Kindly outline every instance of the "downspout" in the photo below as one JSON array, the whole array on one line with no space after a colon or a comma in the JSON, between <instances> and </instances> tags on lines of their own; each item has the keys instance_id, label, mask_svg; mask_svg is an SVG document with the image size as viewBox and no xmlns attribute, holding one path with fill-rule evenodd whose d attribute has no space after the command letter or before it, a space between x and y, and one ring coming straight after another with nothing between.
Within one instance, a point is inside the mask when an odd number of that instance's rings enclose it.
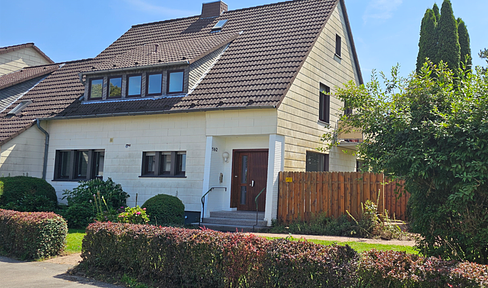
<instances>
[{"instance_id":1,"label":"downspout","mask_svg":"<svg viewBox=\"0 0 488 288\"><path fill-rule=\"evenodd\" d=\"M36 121L37 127L41 132L45 134L45 146L43 163L42 178L44 180L46 180L47 160L48 158L49 138L49 133L44 129L40 126L40 121L37 117Z\"/></svg>"}]
</instances>

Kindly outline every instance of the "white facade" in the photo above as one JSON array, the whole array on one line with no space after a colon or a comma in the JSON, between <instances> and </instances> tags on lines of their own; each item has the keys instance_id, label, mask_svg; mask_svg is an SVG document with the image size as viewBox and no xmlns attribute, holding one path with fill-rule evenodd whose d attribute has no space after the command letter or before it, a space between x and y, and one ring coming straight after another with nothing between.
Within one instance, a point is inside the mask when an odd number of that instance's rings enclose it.
<instances>
[{"instance_id":1,"label":"white facade","mask_svg":"<svg viewBox=\"0 0 488 288\"><path fill-rule=\"evenodd\" d=\"M21 49L4 54L0 54L0 76L13 72L17 71L25 67L42 65L51 64L45 57L38 53L35 49L31 47Z\"/></svg>"}]
</instances>

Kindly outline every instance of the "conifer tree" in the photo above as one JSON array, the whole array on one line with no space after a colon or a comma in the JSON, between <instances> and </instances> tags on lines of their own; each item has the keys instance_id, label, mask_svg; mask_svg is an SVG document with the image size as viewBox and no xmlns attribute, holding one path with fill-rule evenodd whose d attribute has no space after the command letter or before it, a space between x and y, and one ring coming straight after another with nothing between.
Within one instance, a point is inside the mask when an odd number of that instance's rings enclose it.
<instances>
[{"instance_id":1,"label":"conifer tree","mask_svg":"<svg viewBox=\"0 0 488 288\"><path fill-rule=\"evenodd\" d=\"M437 23L435 13L432 9L427 9L422 20L420 37L419 44L419 52L417 58L417 72L420 70L427 57L431 62L437 63L437 34L436 29Z\"/></svg>"},{"instance_id":2,"label":"conifer tree","mask_svg":"<svg viewBox=\"0 0 488 288\"><path fill-rule=\"evenodd\" d=\"M455 71L459 68L459 65L461 57L461 51L459 41L457 22L453 14L452 6L450 0L444 0L443 5L442 3L441 13L438 25L438 48L437 59L446 62L449 68Z\"/></svg>"},{"instance_id":3,"label":"conifer tree","mask_svg":"<svg viewBox=\"0 0 488 288\"><path fill-rule=\"evenodd\" d=\"M438 22L440 18L439 8L436 3L434 3L433 8L434 9L432 9L436 18L436 22Z\"/></svg>"},{"instance_id":4,"label":"conifer tree","mask_svg":"<svg viewBox=\"0 0 488 288\"><path fill-rule=\"evenodd\" d=\"M467 28L464 22L461 18L457 18L458 27L458 31L460 48L461 48L460 52L461 60L461 66L462 68L464 64L466 69L466 70L471 71L471 68L472 62L470 44L470 40Z\"/></svg>"}]
</instances>

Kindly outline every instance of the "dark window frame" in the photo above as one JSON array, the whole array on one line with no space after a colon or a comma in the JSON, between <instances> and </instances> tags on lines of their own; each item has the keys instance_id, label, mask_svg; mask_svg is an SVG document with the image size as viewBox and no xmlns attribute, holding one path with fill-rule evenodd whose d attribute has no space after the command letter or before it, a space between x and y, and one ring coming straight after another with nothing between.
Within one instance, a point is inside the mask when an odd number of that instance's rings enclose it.
<instances>
[{"instance_id":1,"label":"dark window frame","mask_svg":"<svg viewBox=\"0 0 488 288\"><path fill-rule=\"evenodd\" d=\"M142 74L130 74L126 75L126 97L128 98L137 97L141 97L142 95ZM141 80L140 87L140 93L135 95L129 95L129 88L130 78L132 77L136 77L139 76Z\"/></svg>"},{"instance_id":2,"label":"dark window frame","mask_svg":"<svg viewBox=\"0 0 488 288\"><path fill-rule=\"evenodd\" d=\"M180 94L184 92L185 88L185 70L183 69L179 70L172 70L167 72L167 83L166 88L167 94ZM181 91L170 92L169 87L170 89L170 82L171 74L175 73L179 73L182 72L183 74L183 79L182 84Z\"/></svg>"},{"instance_id":3,"label":"dark window frame","mask_svg":"<svg viewBox=\"0 0 488 288\"><path fill-rule=\"evenodd\" d=\"M103 77L99 78L98 77L96 78L90 78L89 81L88 96L88 100L102 100L103 98L103 89L104 79ZM91 95L92 86L92 82L96 80L102 80L102 84L101 97L97 98L92 98Z\"/></svg>"},{"instance_id":4,"label":"dark window frame","mask_svg":"<svg viewBox=\"0 0 488 288\"><path fill-rule=\"evenodd\" d=\"M159 177L166 178L164 177L171 178L186 178L186 151L144 151L142 157L141 177ZM154 153L154 172L150 173L149 174L146 168L147 164L147 153ZM169 173L162 170L164 164L163 157L164 153L170 153L170 158L171 164ZM185 171L178 171L177 155L182 155L180 154L185 154Z\"/></svg>"},{"instance_id":5,"label":"dark window frame","mask_svg":"<svg viewBox=\"0 0 488 288\"><path fill-rule=\"evenodd\" d=\"M115 99L122 98L122 87L123 79L122 75L118 76L112 76L108 77L107 84L107 99ZM115 97L111 97L110 94L110 81L111 79L115 79L118 78L121 80L121 84L120 89L121 89L120 96Z\"/></svg>"},{"instance_id":6,"label":"dark window frame","mask_svg":"<svg viewBox=\"0 0 488 288\"><path fill-rule=\"evenodd\" d=\"M309 172L329 172L330 169L329 164L329 154L321 153L313 151L306 151L306 171ZM316 171L310 170L308 163L310 153L318 156L321 157L323 157L322 162L323 160L323 165L322 169L324 170L320 170Z\"/></svg>"},{"instance_id":7,"label":"dark window frame","mask_svg":"<svg viewBox=\"0 0 488 288\"><path fill-rule=\"evenodd\" d=\"M98 176L99 168L101 167L95 167L100 163L100 159L95 159L95 157L103 158L101 156L105 157L105 149L77 149L75 150L56 150L55 157L55 165L53 181L75 181L96 179L97 178L102 179L104 176ZM79 177L77 176L79 160L79 153L83 152L88 152L88 158L85 177ZM61 176L62 161L63 157L60 156L65 153L69 159L68 164L67 171L67 176ZM102 174L103 172L103 165L102 168Z\"/></svg>"},{"instance_id":8,"label":"dark window frame","mask_svg":"<svg viewBox=\"0 0 488 288\"><path fill-rule=\"evenodd\" d=\"M326 123L330 123L330 87L327 86L321 83L320 82L319 97L319 120Z\"/></svg>"},{"instance_id":9,"label":"dark window frame","mask_svg":"<svg viewBox=\"0 0 488 288\"><path fill-rule=\"evenodd\" d=\"M340 37L337 33L336 35L336 39L335 50L335 55L340 58L341 58L341 45L342 47L341 42L342 41L341 36Z\"/></svg>"},{"instance_id":10,"label":"dark window frame","mask_svg":"<svg viewBox=\"0 0 488 288\"><path fill-rule=\"evenodd\" d=\"M146 95L149 96L162 95L163 91L163 72L154 72L152 73L146 73ZM161 75L161 83L160 92L158 93L149 93L149 77L152 75Z\"/></svg>"}]
</instances>

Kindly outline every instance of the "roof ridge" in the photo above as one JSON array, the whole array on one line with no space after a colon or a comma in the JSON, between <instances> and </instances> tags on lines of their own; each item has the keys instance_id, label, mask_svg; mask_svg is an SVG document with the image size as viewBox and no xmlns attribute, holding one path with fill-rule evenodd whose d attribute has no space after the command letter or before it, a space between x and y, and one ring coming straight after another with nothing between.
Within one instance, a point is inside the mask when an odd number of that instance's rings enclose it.
<instances>
[{"instance_id":1,"label":"roof ridge","mask_svg":"<svg viewBox=\"0 0 488 288\"><path fill-rule=\"evenodd\" d=\"M199 17L201 15L197 15L193 16L179 18L176 18L172 19L164 20L153 22L144 23L132 25L131 28L139 27L143 26L156 24L177 21Z\"/></svg>"}]
</instances>

